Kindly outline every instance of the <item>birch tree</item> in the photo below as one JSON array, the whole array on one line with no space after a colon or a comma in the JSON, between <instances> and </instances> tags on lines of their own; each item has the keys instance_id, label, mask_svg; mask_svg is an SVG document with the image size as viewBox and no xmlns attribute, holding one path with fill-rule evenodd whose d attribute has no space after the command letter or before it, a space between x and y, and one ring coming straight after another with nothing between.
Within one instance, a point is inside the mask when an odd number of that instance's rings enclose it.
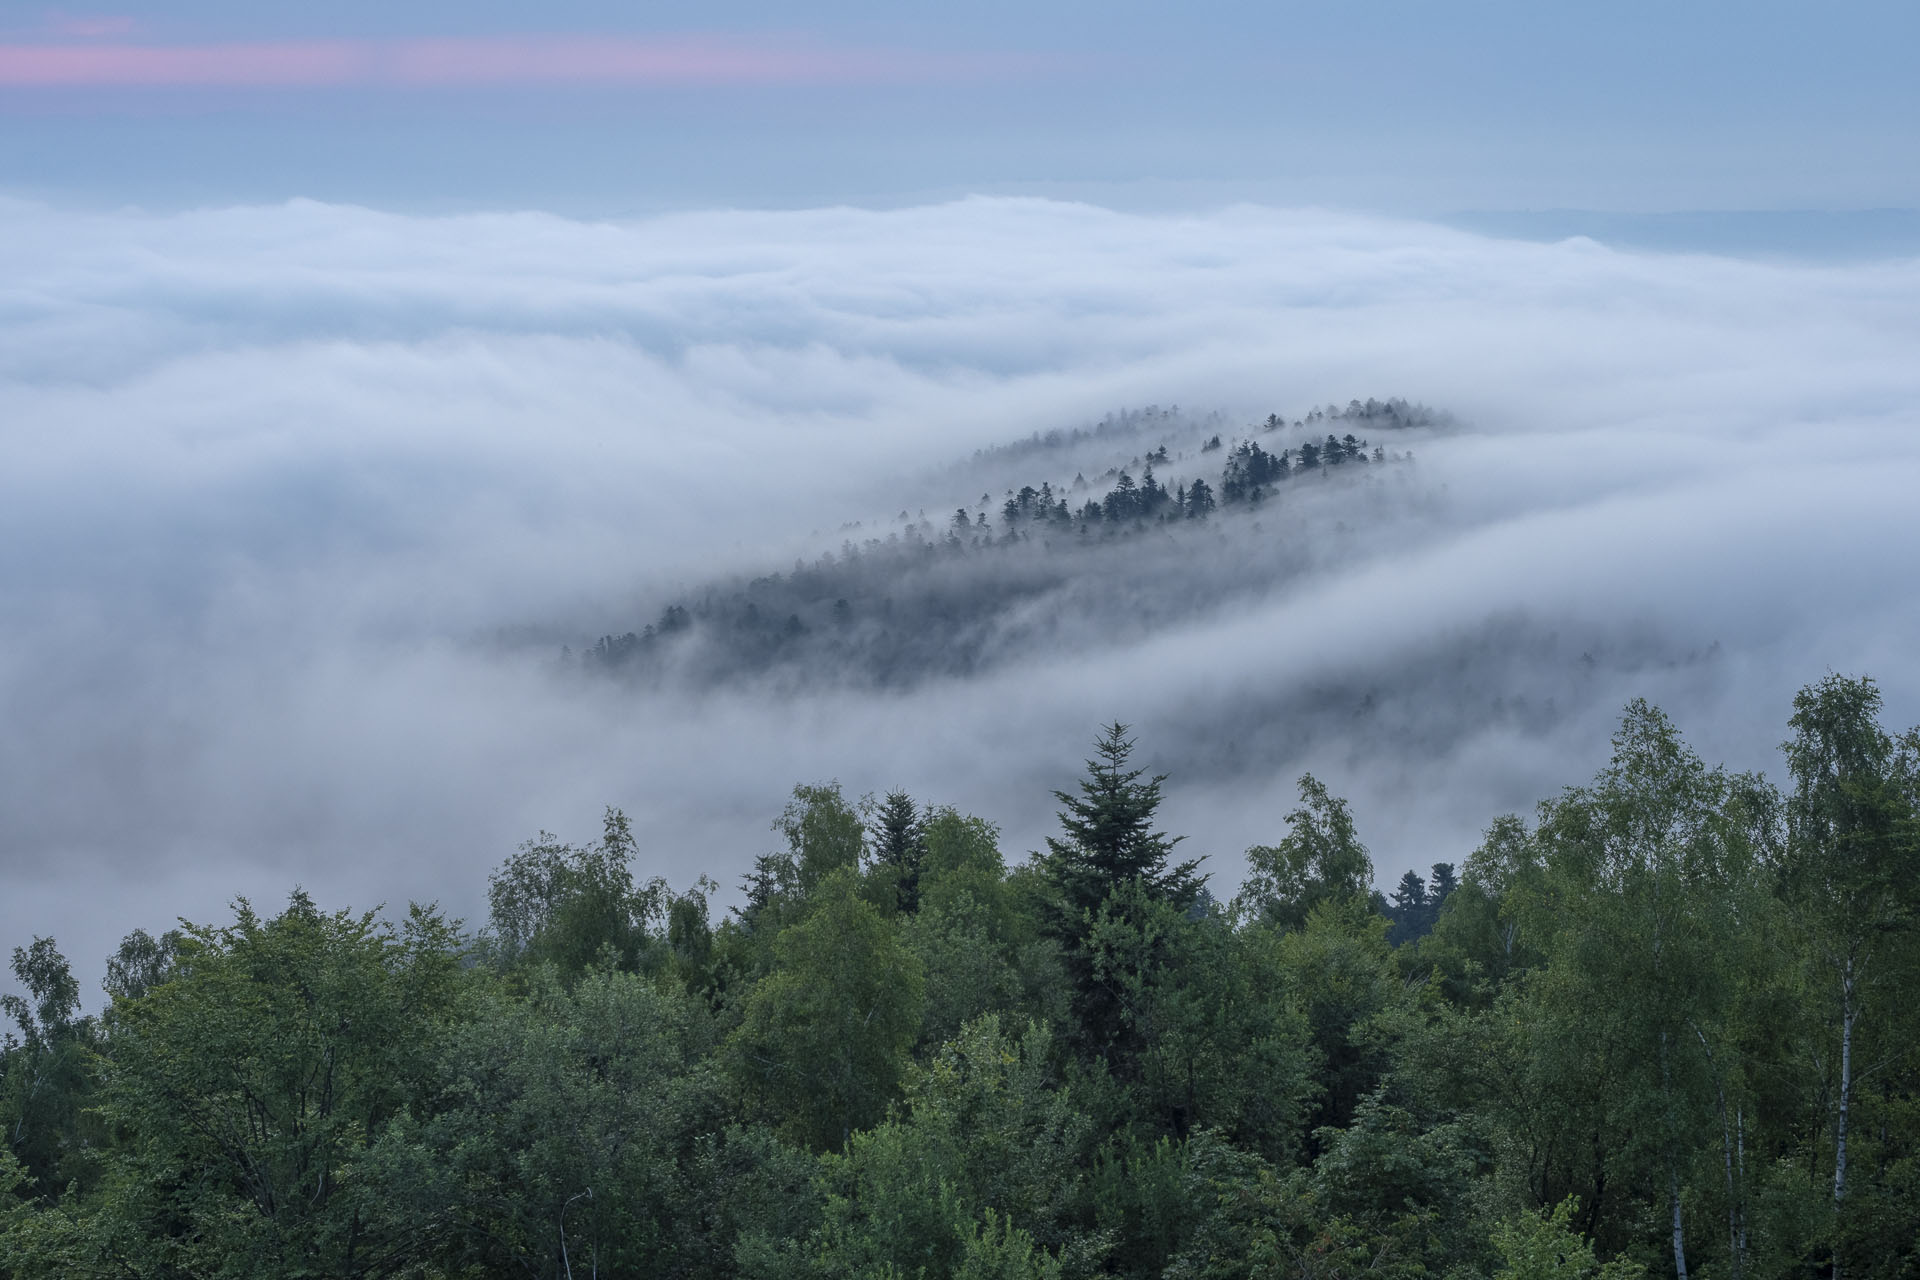
<instances>
[{"instance_id":1,"label":"birch tree","mask_svg":"<svg viewBox=\"0 0 1920 1280\"><path fill-rule=\"evenodd\" d=\"M1716 1052L1733 998L1728 935L1740 923L1727 912L1728 886L1751 883L1754 837L1747 827L1751 811L1733 800L1746 784L1708 767L1685 745L1667 716L1638 699L1625 712L1610 764L1589 787L1571 789L1543 807L1538 840L1545 854L1547 878L1532 900L1529 927L1548 939L1549 964L1536 985L1542 1066L1558 1064L1585 1077L1611 1143L1609 1179L1620 1185L1661 1188L1669 1254L1679 1280L1690 1275L1684 1203L1695 1152L1710 1141L1718 1113L1715 1074L1729 1055Z\"/></svg>"},{"instance_id":2,"label":"birch tree","mask_svg":"<svg viewBox=\"0 0 1920 1280\"><path fill-rule=\"evenodd\" d=\"M1914 926L1916 857L1906 756L1878 721L1883 699L1873 679L1832 674L1796 694L1785 751L1793 788L1788 805L1787 897L1800 932L1807 960L1817 974L1812 986L1826 1007L1835 1038L1832 1060L1832 1203L1837 1229L1842 1226L1848 1191L1852 1111L1862 1068L1859 1052L1865 1020L1875 1017L1879 1000L1888 993L1896 955ZM1842 1250L1836 1246L1831 1266L1834 1280L1843 1273Z\"/></svg>"}]
</instances>

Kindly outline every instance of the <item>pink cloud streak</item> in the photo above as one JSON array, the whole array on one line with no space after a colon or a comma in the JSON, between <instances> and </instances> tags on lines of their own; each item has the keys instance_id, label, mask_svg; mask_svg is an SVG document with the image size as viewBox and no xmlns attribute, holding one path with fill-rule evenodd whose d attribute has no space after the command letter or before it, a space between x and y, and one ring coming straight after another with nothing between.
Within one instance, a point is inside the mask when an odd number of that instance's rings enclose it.
<instances>
[{"instance_id":1,"label":"pink cloud streak","mask_svg":"<svg viewBox=\"0 0 1920 1280\"><path fill-rule=\"evenodd\" d=\"M128 35L137 29L138 23L130 16L111 15L77 16L56 13L49 16L44 24L44 29L48 35L64 38L93 39Z\"/></svg>"},{"instance_id":2,"label":"pink cloud streak","mask_svg":"<svg viewBox=\"0 0 1920 1280\"><path fill-rule=\"evenodd\" d=\"M644 40L628 38L526 37L426 39L398 41L307 40L196 45L72 44L0 44L0 88L314 88L338 86L421 88L530 85L753 85L886 83L979 78L1019 70L1024 61L1000 56L933 55L917 52L780 47L711 40Z\"/></svg>"}]
</instances>

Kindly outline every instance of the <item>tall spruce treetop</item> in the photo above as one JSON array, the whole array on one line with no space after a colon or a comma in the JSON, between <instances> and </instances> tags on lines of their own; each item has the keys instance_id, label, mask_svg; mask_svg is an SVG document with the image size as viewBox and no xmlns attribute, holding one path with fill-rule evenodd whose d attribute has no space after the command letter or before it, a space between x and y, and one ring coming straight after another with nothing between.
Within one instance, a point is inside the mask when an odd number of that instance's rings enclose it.
<instances>
[{"instance_id":1,"label":"tall spruce treetop","mask_svg":"<svg viewBox=\"0 0 1920 1280\"><path fill-rule=\"evenodd\" d=\"M1097 909L1114 889L1136 878L1151 896L1171 901L1184 908L1192 904L1200 887L1197 859L1169 865L1171 853L1182 837L1171 838L1153 828L1165 775L1146 776L1146 770L1126 768L1135 744L1126 725L1115 721L1103 730L1076 795L1062 790L1054 793L1064 808L1058 813L1064 837L1047 839L1049 873L1061 897L1060 904L1070 922Z\"/></svg>"},{"instance_id":2,"label":"tall spruce treetop","mask_svg":"<svg viewBox=\"0 0 1920 1280\"><path fill-rule=\"evenodd\" d=\"M1425 936L1430 927L1428 904L1428 885L1414 870L1407 870L1390 898L1389 917L1393 922L1389 935L1389 941L1397 945Z\"/></svg>"},{"instance_id":3,"label":"tall spruce treetop","mask_svg":"<svg viewBox=\"0 0 1920 1280\"><path fill-rule=\"evenodd\" d=\"M877 868L894 877L897 910L910 913L918 909L918 884L925 855L925 835L922 817L911 795L897 788L875 807L867 822L873 861Z\"/></svg>"}]
</instances>

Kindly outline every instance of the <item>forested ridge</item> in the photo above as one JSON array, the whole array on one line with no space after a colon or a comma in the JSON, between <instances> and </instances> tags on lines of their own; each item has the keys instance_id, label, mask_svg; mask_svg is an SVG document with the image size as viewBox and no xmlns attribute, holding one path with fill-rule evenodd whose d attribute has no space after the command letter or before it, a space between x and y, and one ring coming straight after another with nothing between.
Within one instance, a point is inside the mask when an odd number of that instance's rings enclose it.
<instances>
[{"instance_id":1,"label":"forested ridge","mask_svg":"<svg viewBox=\"0 0 1920 1280\"><path fill-rule=\"evenodd\" d=\"M1000 480L1001 495L958 493L947 510L903 507L882 528L859 521L845 525L840 546L782 571L700 584L661 605L656 616L636 630L600 636L566 663L640 682L709 686L741 682L905 686L933 677L970 675L1011 654L1065 639L1080 645L1109 642L1208 612L1229 600L1266 590L1300 569L1311 548L1287 545L1292 530L1256 520L1288 502L1290 483L1346 481L1412 457L1355 433L1402 432L1444 425L1443 414L1394 398L1311 409L1290 422L1277 413L1230 439L1218 414L1195 419L1158 407L1112 414L1092 428L1050 433L980 452L946 481ZM1344 501L1337 508L1364 518L1364 507Z\"/></svg>"},{"instance_id":2,"label":"forested ridge","mask_svg":"<svg viewBox=\"0 0 1920 1280\"><path fill-rule=\"evenodd\" d=\"M274 914L237 901L231 921L131 934L107 964L107 1006L94 1015L52 938L15 948L0 1090L0 1275L12 1277L1157 1277L1858 1278L1920 1274L1920 731L1890 733L1872 680L1829 674L1793 698L1778 781L1707 765L1656 707L1630 703L1599 774L1487 829L1484 841L1378 893L1359 815L1309 775L1237 888L1209 883L1204 861L1159 826L1162 783L1123 724L1103 730L1043 849L1010 858L990 821L899 792L856 800L831 783L799 785L773 824L778 837L722 911L713 881L674 886L648 870L691 851L640 849L624 814L609 809L596 843L531 839L491 874L487 923L473 929L426 905L393 916L326 907L298 891Z\"/></svg>"}]
</instances>

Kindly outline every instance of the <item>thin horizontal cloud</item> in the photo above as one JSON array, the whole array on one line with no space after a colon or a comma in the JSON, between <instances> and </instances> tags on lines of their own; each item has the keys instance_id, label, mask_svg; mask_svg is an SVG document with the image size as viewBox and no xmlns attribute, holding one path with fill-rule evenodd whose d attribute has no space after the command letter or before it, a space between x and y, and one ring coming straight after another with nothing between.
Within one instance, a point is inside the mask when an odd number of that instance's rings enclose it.
<instances>
[{"instance_id":1,"label":"thin horizontal cloud","mask_svg":"<svg viewBox=\"0 0 1920 1280\"><path fill-rule=\"evenodd\" d=\"M706 38L645 39L568 36L525 36L508 38L436 38L388 41L322 39L185 45L18 43L0 45L0 89L201 88L286 89L363 86L429 89L498 86L804 85L877 84L991 78L1033 69L1034 59L1004 54L950 54L898 49L857 49Z\"/></svg>"},{"instance_id":2,"label":"thin horizontal cloud","mask_svg":"<svg viewBox=\"0 0 1920 1280\"><path fill-rule=\"evenodd\" d=\"M138 29L139 23L133 17L124 15L70 15L57 13L48 16L41 28L47 36L63 39L99 39L128 36Z\"/></svg>"}]
</instances>

